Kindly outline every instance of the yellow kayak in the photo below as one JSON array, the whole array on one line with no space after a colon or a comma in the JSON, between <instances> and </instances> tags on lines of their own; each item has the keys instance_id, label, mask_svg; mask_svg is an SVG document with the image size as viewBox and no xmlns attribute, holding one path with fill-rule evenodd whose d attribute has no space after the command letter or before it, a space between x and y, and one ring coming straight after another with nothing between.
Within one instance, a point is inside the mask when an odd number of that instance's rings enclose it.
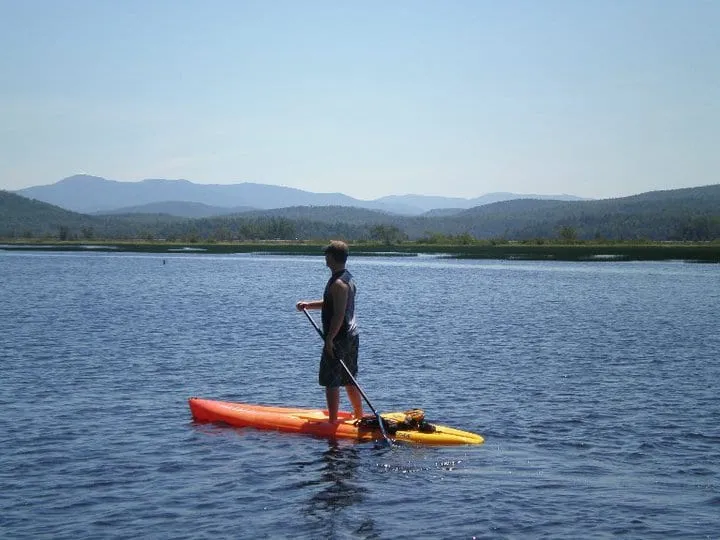
<instances>
[{"instance_id":1,"label":"yellow kayak","mask_svg":"<svg viewBox=\"0 0 720 540\"><path fill-rule=\"evenodd\" d=\"M355 420L349 412L338 413L338 422L330 424L326 410L279 407L210 400L193 397L189 399L189 405L194 420L200 422L219 422L238 427L252 427L258 429L307 434L335 439L351 439L359 441L371 441L384 439L374 417L366 417L359 421ZM391 439L429 445L450 445L481 444L485 441L480 435L441 425L426 423L422 411L417 410L403 412L387 413L381 414Z\"/></svg>"}]
</instances>

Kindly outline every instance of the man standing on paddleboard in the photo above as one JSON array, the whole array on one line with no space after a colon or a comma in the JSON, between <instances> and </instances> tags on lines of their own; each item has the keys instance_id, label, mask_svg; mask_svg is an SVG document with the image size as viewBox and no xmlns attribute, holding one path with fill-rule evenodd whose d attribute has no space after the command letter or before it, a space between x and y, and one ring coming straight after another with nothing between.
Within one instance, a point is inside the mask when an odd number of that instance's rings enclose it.
<instances>
[{"instance_id":1,"label":"man standing on paddleboard","mask_svg":"<svg viewBox=\"0 0 720 540\"><path fill-rule=\"evenodd\" d=\"M295 305L298 311L310 309L321 309L323 330L325 341L320 361L319 376L319 384L325 387L329 421L335 424L338 415L340 396L339 387L344 386L352 405L355 418L362 418L362 395L336 358L342 359L353 377L357 376L358 366L359 334L354 313L356 286L352 275L346 268L349 249L345 242L334 240L324 249L326 264L332 274L326 285L322 300L308 301L300 301Z\"/></svg>"}]
</instances>

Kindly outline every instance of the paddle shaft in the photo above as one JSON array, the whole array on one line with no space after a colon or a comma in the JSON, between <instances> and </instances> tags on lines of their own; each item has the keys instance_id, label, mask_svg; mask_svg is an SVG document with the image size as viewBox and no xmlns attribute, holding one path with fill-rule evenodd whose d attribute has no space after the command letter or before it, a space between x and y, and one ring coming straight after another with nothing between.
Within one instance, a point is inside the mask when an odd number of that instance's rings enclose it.
<instances>
[{"instance_id":1,"label":"paddle shaft","mask_svg":"<svg viewBox=\"0 0 720 540\"><path fill-rule=\"evenodd\" d=\"M374 407L366 394L341 358L334 358L338 361L350 379L374 414L377 418L384 439L391 445L392 445L391 441L386 431L383 419ZM321 338L325 341L325 336L322 331L313 318L308 312L307 309L302 309L303 312L311 323Z\"/></svg>"}]
</instances>

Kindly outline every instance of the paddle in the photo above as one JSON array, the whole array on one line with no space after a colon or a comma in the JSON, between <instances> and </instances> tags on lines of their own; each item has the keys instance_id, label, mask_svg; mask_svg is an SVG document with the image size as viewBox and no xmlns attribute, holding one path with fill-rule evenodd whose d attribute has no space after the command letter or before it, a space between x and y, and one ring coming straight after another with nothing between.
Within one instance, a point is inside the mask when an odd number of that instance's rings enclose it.
<instances>
[{"instance_id":1,"label":"paddle","mask_svg":"<svg viewBox=\"0 0 720 540\"><path fill-rule=\"evenodd\" d=\"M336 358L346 373L376 417L382 434L389 446L392 446L392 442L387 433L385 428L384 421L379 413L373 406L368 397L360 386L357 381L341 358ZM311 323L322 339L325 340L324 334L315 321L305 308L303 312Z\"/></svg>"}]
</instances>

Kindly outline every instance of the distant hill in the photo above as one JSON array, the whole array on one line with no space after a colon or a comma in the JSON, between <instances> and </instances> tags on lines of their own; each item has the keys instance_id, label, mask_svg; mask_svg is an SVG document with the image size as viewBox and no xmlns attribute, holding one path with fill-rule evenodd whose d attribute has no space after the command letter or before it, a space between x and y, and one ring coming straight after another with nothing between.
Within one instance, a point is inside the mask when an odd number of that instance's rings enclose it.
<instances>
[{"instance_id":1,"label":"distant hill","mask_svg":"<svg viewBox=\"0 0 720 540\"><path fill-rule=\"evenodd\" d=\"M462 208L437 208L425 212L421 215L424 217L446 217L456 215L461 213L466 210Z\"/></svg>"},{"instance_id":2,"label":"distant hill","mask_svg":"<svg viewBox=\"0 0 720 540\"><path fill-rule=\"evenodd\" d=\"M416 195L390 196L372 200L361 200L339 193L314 193L293 188L245 182L231 185L199 184L184 180L149 179L138 182L122 182L89 175L75 175L49 185L29 187L15 192L20 195L49 203L73 211L90 214L127 213L165 213L190 218L224 214L226 208L238 209L247 208L267 209L302 206L337 206L354 207L389 212L402 215L419 215L432 209L453 208L465 209L494 202L519 198L570 200L581 200L575 196L520 195L509 193L493 193L472 199ZM177 203L194 203L208 207L204 209L198 206L181 206ZM222 209L216 212L213 208Z\"/></svg>"},{"instance_id":3,"label":"distant hill","mask_svg":"<svg viewBox=\"0 0 720 540\"><path fill-rule=\"evenodd\" d=\"M0 234L6 237L23 236L41 236L47 234L57 234L60 226L79 230L86 227L93 227L96 223L92 217L77 213L43 202L29 199L7 191L0 191Z\"/></svg>"},{"instance_id":4,"label":"distant hill","mask_svg":"<svg viewBox=\"0 0 720 540\"><path fill-rule=\"evenodd\" d=\"M294 220L305 220L329 223L337 223L341 222L352 224L387 223L402 222L406 217L391 213L361 208L337 206L296 206L267 210L256 210L240 213L237 217L247 218L270 217Z\"/></svg>"},{"instance_id":5,"label":"distant hill","mask_svg":"<svg viewBox=\"0 0 720 540\"><path fill-rule=\"evenodd\" d=\"M7 192L0 192L0 236L11 237L67 234L72 237L199 239L233 240L252 239L323 239L340 237L350 240L372 239L379 229L392 230L396 238L416 239L468 234L477 239L503 238L510 240L521 240L558 238L561 233L569 238L621 240L639 239L658 240L720 240L720 184L695 188L650 192L629 197L591 201L566 201L523 199L498 202L463 210L437 211L415 216L401 215L390 212L336 205L326 206L296 206L190 219L162 213L153 213L91 216L74 212ZM163 209L159 206L144 209Z\"/></svg>"},{"instance_id":6,"label":"distant hill","mask_svg":"<svg viewBox=\"0 0 720 540\"><path fill-rule=\"evenodd\" d=\"M293 188L245 182L231 185L199 184L184 180L149 179L138 182L121 182L88 175L76 175L49 185L31 187L19 190L17 194L46 202L71 210L84 213L105 213L128 207L141 207L145 205L172 201L193 202L216 207L251 207L263 209L304 205L311 206L337 205L370 208L389 211L407 211L412 210L404 207L398 208L379 202L358 200L340 193L313 193Z\"/></svg>"},{"instance_id":7,"label":"distant hill","mask_svg":"<svg viewBox=\"0 0 720 540\"><path fill-rule=\"evenodd\" d=\"M592 201L562 201L523 199L499 202L445 214L441 211L418 216L405 216L356 208L330 207L296 207L244 213L237 217L283 219L295 223L321 223L325 225L347 225L355 228L355 238L367 237L372 227L380 225L396 227L410 239L418 239L436 234L447 235L469 234L479 239L502 238L520 240L540 238L557 238L564 227L571 229L578 239L634 239L667 240L678 239L701 240L720 238L720 185L659 192L651 192L630 197Z\"/></svg>"},{"instance_id":8,"label":"distant hill","mask_svg":"<svg viewBox=\"0 0 720 540\"><path fill-rule=\"evenodd\" d=\"M442 227L451 230L463 229L479 238L502 236L515 239L556 238L561 227L571 227L579 238L635 239L640 238L656 240L689 239L695 240L720 238L720 184L691 188L649 192L628 197L590 201L579 201L573 202L521 199L496 203L470 209L444 220Z\"/></svg>"},{"instance_id":9,"label":"distant hill","mask_svg":"<svg viewBox=\"0 0 720 540\"><path fill-rule=\"evenodd\" d=\"M152 230L157 230L170 224L188 220L170 216L134 214L130 220L125 216L92 216L71 211L40 201L33 200L10 192L0 190L0 237L9 238L19 237L28 238L36 238L49 237L62 239L77 238L135 238L140 237Z\"/></svg>"},{"instance_id":10,"label":"distant hill","mask_svg":"<svg viewBox=\"0 0 720 540\"><path fill-rule=\"evenodd\" d=\"M139 206L125 207L103 212L94 212L93 215L111 215L134 214L164 214L181 217L196 218L218 216L233 214L256 210L256 208L246 206L244 207L224 207L212 206L201 203L181 201L169 201L163 202L151 203Z\"/></svg>"},{"instance_id":11,"label":"distant hill","mask_svg":"<svg viewBox=\"0 0 720 540\"><path fill-rule=\"evenodd\" d=\"M377 199L378 202L408 206L422 210L414 213L425 213L438 209L441 213L450 212L456 209L467 209L488 204L510 200L519 199L574 201L588 200L576 196L563 194L559 195L542 195L520 194L505 192L487 193L479 197L471 198L447 197L418 195L388 196Z\"/></svg>"}]
</instances>

